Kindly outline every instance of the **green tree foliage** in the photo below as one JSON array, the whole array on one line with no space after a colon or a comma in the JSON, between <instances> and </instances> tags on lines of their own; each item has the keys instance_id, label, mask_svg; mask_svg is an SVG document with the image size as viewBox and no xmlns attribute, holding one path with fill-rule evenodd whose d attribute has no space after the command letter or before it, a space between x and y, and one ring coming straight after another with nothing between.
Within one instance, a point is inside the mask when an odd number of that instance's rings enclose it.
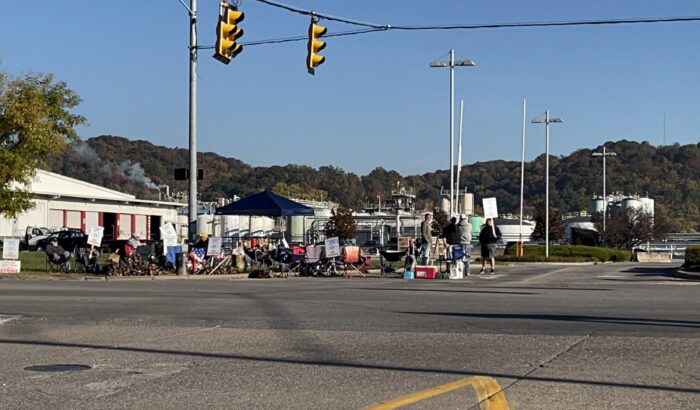
<instances>
[{"instance_id":1,"label":"green tree foliage","mask_svg":"<svg viewBox=\"0 0 700 410\"><path fill-rule=\"evenodd\" d=\"M433 218L431 222L431 231L432 235L441 235L443 230L450 222L447 213L439 208L435 208L433 211Z\"/></svg>"},{"instance_id":2,"label":"green tree foliage","mask_svg":"<svg viewBox=\"0 0 700 410\"><path fill-rule=\"evenodd\" d=\"M328 238L337 236L341 240L355 238L356 230L357 226L355 221L352 216L352 210L345 208L339 207L331 211L331 216L327 221L325 225L325 233Z\"/></svg>"},{"instance_id":3,"label":"green tree foliage","mask_svg":"<svg viewBox=\"0 0 700 410\"><path fill-rule=\"evenodd\" d=\"M549 219L549 240L554 242L559 241L563 238L564 232L564 228L561 215L558 210L550 208ZM546 215L546 210L543 204L538 209L535 215L535 219L536 225L530 237L534 240L545 240L545 235L546 229L545 225Z\"/></svg>"},{"instance_id":4,"label":"green tree foliage","mask_svg":"<svg viewBox=\"0 0 700 410\"><path fill-rule=\"evenodd\" d=\"M617 208L613 208L610 212L606 213L606 227L603 231L603 217L602 213L595 215L593 219L596 229L600 234L602 243L610 247L626 249L630 249L637 245L654 239L655 235L666 235L663 233L664 227L655 229L655 224L654 217L648 212L642 209L628 208L629 209Z\"/></svg>"},{"instance_id":5,"label":"green tree foliage","mask_svg":"<svg viewBox=\"0 0 700 410\"><path fill-rule=\"evenodd\" d=\"M449 171L443 170L404 177L396 172L378 167L362 177L330 165L315 169L304 165L290 164L283 166L253 167L233 158L227 158L211 152L198 153L198 164L204 171L204 179L198 184L202 200L213 200L221 196L244 196L270 188L286 196L299 196L304 199L329 200L348 208L360 209L378 197L388 198L397 185L415 189L417 209L430 209L440 202L440 187L449 187ZM606 148L618 156L607 158L607 192L648 195L655 200L655 210L666 215L672 231L700 231L700 160L700 144L659 146L622 140L605 144ZM141 167L154 185L166 184L174 191L187 192L187 181L173 181L173 169L189 166L187 149L156 146L146 141L130 141L123 137L101 136L79 143L89 146L99 157L98 166L88 166L86 156L80 154L84 149L72 149L65 155L52 157L51 169L63 174L131 193L147 199L157 199L158 191L124 173L125 169ZM550 156L550 204L563 214L587 209L591 196L602 194L602 160L590 155L603 147L591 149L580 149L564 157ZM459 184L475 194L475 204L478 212L481 197L497 197L500 213L519 213L520 162L497 160L462 166ZM533 216L538 210L537 204L545 201L545 155L540 156L525 164L524 213Z\"/></svg>"},{"instance_id":6,"label":"green tree foliage","mask_svg":"<svg viewBox=\"0 0 700 410\"><path fill-rule=\"evenodd\" d=\"M86 122L82 116L73 114L69 111L80 103L80 98L62 82L56 82L51 74L27 74L22 77L11 78L0 71L0 213L11 218L33 207L31 191L26 190L37 168L45 166L48 155L62 153L68 142L77 139L75 127Z\"/></svg>"}]
</instances>

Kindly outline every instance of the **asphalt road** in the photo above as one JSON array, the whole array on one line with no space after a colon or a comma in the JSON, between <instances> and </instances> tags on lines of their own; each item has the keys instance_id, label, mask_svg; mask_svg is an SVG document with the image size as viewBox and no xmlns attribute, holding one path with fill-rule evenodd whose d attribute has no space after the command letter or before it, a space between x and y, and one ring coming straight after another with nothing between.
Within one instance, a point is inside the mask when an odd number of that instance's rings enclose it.
<instances>
[{"instance_id":1,"label":"asphalt road","mask_svg":"<svg viewBox=\"0 0 700 410\"><path fill-rule=\"evenodd\" d=\"M504 267L495 275L476 275L462 281L406 281L399 279L347 279L321 278L250 280L134 280L90 281L0 280L0 408L103 409L111 408L320 409L394 408L402 403L413 409L467 409L480 408L503 409L700 409L700 283L672 278L673 266L628 264L578 266L534 265ZM90 370L49 372L28 370L30 366L57 364L89 365Z\"/></svg>"}]
</instances>

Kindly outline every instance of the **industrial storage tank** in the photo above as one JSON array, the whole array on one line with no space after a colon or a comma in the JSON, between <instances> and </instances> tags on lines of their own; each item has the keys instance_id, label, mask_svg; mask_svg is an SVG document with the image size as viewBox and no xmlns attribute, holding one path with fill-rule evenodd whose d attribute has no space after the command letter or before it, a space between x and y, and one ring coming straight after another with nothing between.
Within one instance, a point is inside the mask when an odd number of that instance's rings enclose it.
<instances>
[{"instance_id":1,"label":"industrial storage tank","mask_svg":"<svg viewBox=\"0 0 700 410\"><path fill-rule=\"evenodd\" d=\"M641 205L643 210L648 213L650 213L653 217L654 213L654 199L646 197L644 198L640 198Z\"/></svg>"},{"instance_id":2,"label":"industrial storage tank","mask_svg":"<svg viewBox=\"0 0 700 410\"><path fill-rule=\"evenodd\" d=\"M641 209L642 207L642 203L639 199L633 198L626 198L621 201L621 205L623 209Z\"/></svg>"},{"instance_id":3,"label":"industrial storage tank","mask_svg":"<svg viewBox=\"0 0 700 410\"><path fill-rule=\"evenodd\" d=\"M461 196L461 204L459 204L460 213L463 213L469 215L473 213L474 211L474 195L471 193L466 193Z\"/></svg>"},{"instance_id":4,"label":"industrial storage tank","mask_svg":"<svg viewBox=\"0 0 700 410\"><path fill-rule=\"evenodd\" d=\"M443 211L448 212L450 208L450 200L447 198L443 197L442 199L441 197L441 206L440 206Z\"/></svg>"},{"instance_id":5,"label":"industrial storage tank","mask_svg":"<svg viewBox=\"0 0 700 410\"><path fill-rule=\"evenodd\" d=\"M305 234L306 226L305 222L306 216L290 216L288 220L286 232L287 239L291 242L305 242Z\"/></svg>"},{"instance_id":6,"label":"industrial storage tank","mask_svg":"<svg viewBox=\"0 0 700 410\"><path fill-rule=\"evenodd\" d=\"M197 215L197 234L202 232L206 232L211 235L215 235L212 228L212 223L214 216L209 214Z\"/></svg>"},{"instance_id":7,"label":"industrial storage tank","mask_svg":"<svg viewBox=\"0 0 700 410\"><path fill-rule=\"evenodd\" d=\"M599 198L597 197L590 201L589 206L589 211L593 214L602 213L604 210L605 206L605 202L603 198Z\"/></svg>"},{"instance_id":8,"label":"industrial storage tank","mask_svg":"<svg viewBox=\"0 0 700 410\"><path fill-rule=\"evenodd\" d=\"M226 237L233 237L239 235L239 215L220 215L221 227L221 236Z\"/></svg>"},{"instance_id":9,"label":"industrial storage tank","mask_svg":"<svg viewBox=\"0 0 700 410\"><path fill-rule=\"evenodd\" d=\"M531 235L536 225L532 222L523 220L521 232L520 219L496 219L496 225L501 232L503 241L508 242L515 242L522 239L525 242L529 242Z\"/></svg>"},{"instance_id":10,"label":"industrial storage tank","mask_svg":"<svg viewBox=\"0 0 700 410\"><path fill-rule=\"evenodd\" d=\"M468 217L468 221L471 225L472 229L472 240L476 241L477 240L480 233L481 229L482 226L485 222L484 218L478 215L471 215Z\"/></svg>"}]
</instances>

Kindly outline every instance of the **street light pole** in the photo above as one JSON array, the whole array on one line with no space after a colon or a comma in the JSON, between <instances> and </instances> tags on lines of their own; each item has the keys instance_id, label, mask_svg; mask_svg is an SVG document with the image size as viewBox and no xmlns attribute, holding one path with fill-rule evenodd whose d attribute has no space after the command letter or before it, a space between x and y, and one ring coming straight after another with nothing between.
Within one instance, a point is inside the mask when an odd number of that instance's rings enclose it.
<instances>
[{"instance_id":1,"label":"street light pole","mask_svg":"<svg viewBox=\"0 0 700 410\"><path fill-rule=\"evenodd\" d=\"M607 231L606 230L606 221L607 205L606 182L606 156L616 156L617 154L613 152L607 152L605 146L603 146L603 150L601 154L601 152L596 152L591 155L597 157L603 157L603 204L604 202L603 211L603 232Z\"/></svg>"},{"instance_id":2,"label":"street light pole","mask_svg":"<svg viewBox=\"0 0 700 410\"><path fill-rule=\"evenodd\" d=\"M454 55L454 49L450 49L450 61L434 61L430 63L430 67L450 67L450 159L449 163L450 169L450 198L449 213L450 217L453 216L454 200L454 129L454 66L473 66L476 64L471 60L467 59L463 60L455 60Z\"/></svg>"},{"instance_id":3,"label":"street light pole","mask_svg":"<svg viewBox=\"0 0 700 410\"><path fill-rule=\"evenodd\" d=\"M524 194L524 171L525 149L526 127L526 105L527 107L526 99L523 99L522 116L521 149L521 176L520 199L520 215L519 238L518 246L516 250L516 256L521 257L523 256L523 245L522 232L523 216Z\"/></svg>"},{"instance_id":4,"label":"street light pole","mask_svg":"<svg viewBox=\"0 0 700 410\"><path fill-rule=\"evenodd\" d=\"M550 123L560 123L564 122L560 118L550 117L549 110L546 109L544 119L541 118L532 120L532 123L545 123L546 143L546 174L545 183L546 193L545 206L546 210L545 221L545 257L549 258L549 143L550 139L549 126Z\"/></svg>"}]
</instances>

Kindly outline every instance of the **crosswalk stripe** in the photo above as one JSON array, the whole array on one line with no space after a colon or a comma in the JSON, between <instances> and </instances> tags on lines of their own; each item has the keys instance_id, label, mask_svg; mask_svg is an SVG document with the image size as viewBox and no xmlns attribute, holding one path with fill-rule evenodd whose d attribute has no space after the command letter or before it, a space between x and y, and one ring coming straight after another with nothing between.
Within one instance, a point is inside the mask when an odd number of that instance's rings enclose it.
<instances>
[{"instance_id":1,"label":"crosswalk stripe","mask_svg":"<svg viewBox=\"0 0 700 410\"><path fill-rule=\"evenodd\" d=\"M0 314L0 324L3 324L8 322L14 320L21 318L21 316L19 315L4 315Z\"/></svg>"}]
</instances>

